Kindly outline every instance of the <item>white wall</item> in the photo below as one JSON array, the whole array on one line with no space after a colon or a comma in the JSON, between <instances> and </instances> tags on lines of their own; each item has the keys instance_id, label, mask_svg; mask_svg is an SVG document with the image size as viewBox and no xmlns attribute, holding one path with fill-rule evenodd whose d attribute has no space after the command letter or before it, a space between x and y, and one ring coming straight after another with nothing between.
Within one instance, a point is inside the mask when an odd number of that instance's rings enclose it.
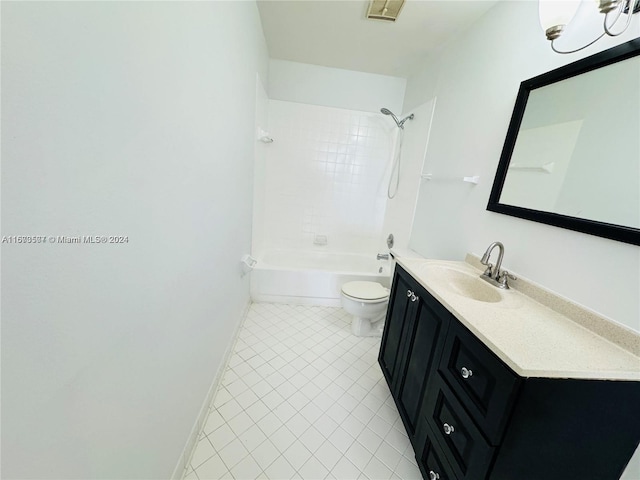
<instances>
[{"instance_id":1,"label":"white wall","mask_svg":"<svg viewBox=\"0 0 640 480\"><path fill-rule=\"evenodd\" d=\"M273 100L281 100L316 105L372 112L379 112L382 107L386 107L398 115L402 110L406 84L406 79L402 78L334 68L275 59L271 59L269 69L269 97Z\"/></svg>"},{"instance_id":2,"label":"white wall","mask_svg":"<svg viewBox=\"0 0 640 480\"><path fill-rule=\"evenodd\" d=\"M466 252L481 254L492 241L500 240L506 245L505 266L567 297L640 332L640 247L485 211L486 206L520 82L534 76L640 35L640 18L635 18L630 31L615 39L606 39L578 54L563 57L551 51L538 22L537 1L500 2L471 29L443 49L439 56L431 57L422 69L408 79L405 110L436 96L437 102L424 169L434 173L434 181L422 183L410 246L427 257L461 260ZM621 479L632 480L640 479L640 451L638 449ZM480 184L475 187L446 179L480 174Z\"/></svg>"},{"instance_id":3,"label":"white wall","mask_svg":"<svg viewBox=\"0 0 640 480\"><path fill-rule=\"evenodd\" d=\"M500 2L471 29L446 47L437 58L431 58L422 70L408 80L405 110L437 95L437 103L425 165L436 177L443 179L480 174L480 185L470 188L461 182L434 181L422 183L411 244L412 248L430 257L461 259L467 251L482 254L491 241L500 240L506 245L505 266L563 295L640 332L640 248L618 242L486 211L486 206L518 89L521 81L640 35L640 18L635 18L631 31L616 39L607 39L577 55L561 56L551 51L538 23L537 1Z\"/></svg>"},{"instance_id":4,"label":"white wall","mask_svg":"<svg viewBox=\"0 0 640 480\"><path fill-rule=\"evenodd\" d=\"M248 301L248 278L239 278L239 257L250 249L256 72L267 78L267 54L256 5L252 2L23 2L2 4L2 235L128 235L129 243L117 245L2 244L2 478L170 478Z\"/></svg>"},{"instance_id":5,"label":"white wall","mask_svg":"<svg viewBox=\"0 0 640 480\"><path fill-rule=\"evenodd\" d=\"M272 135L268 129L269 125L269 100L263 80L257 75L256 82L256 104L255 131L256 139L254 143L253 200L252 235L251 252L257 256L265 237L265 224L264 219L265 215L266 193L266 181L267 155L272 145L261 140L262 137L272 138Z\"/></svg>"}]
</instances>

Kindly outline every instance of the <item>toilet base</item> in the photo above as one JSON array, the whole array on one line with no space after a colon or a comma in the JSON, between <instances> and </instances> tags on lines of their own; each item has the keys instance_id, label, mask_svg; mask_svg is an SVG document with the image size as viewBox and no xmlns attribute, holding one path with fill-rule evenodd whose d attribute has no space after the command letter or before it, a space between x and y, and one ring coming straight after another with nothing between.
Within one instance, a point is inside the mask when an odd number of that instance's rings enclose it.
<instances>
[{"instance_id":1,"label":"toilet base","mask_svg":"<svg viewBox=\"0 0 640 480\"><path fill-rule=\"evenodd\" d=\"M351 328L352 332L355 336L366 337L381 337L383 332L384 327L385 313L384 313L377 318L372 320L354 316L351 323Z\"/></svg>"}]
</instances>

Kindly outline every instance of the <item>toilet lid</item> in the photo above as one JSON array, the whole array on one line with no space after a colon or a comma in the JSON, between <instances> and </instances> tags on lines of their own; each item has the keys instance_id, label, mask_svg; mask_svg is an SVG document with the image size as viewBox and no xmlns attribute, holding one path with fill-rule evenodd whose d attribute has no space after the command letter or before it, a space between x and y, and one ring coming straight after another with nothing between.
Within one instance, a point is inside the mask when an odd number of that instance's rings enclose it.
<instances>
[{"instance_id":1,"label":"toilet lid","mask_svg":"<svg viewBox=\"0 0 640 480\"><path fill-rule=\"evenodd\" d=\"M366 300L376 300L385 298L389 296L389 289L383 287L380 283L367 281L354 281L345 283L342 287L342 292L351 297Z\"/></svg>"}]
</instances>

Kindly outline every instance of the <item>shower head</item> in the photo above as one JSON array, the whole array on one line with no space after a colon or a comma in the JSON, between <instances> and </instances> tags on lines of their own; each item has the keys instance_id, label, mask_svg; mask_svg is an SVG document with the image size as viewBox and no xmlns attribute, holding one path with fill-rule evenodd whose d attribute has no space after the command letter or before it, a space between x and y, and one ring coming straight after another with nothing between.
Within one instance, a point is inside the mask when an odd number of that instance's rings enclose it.
<instances>
[{"instance_id":1,"label":"shower head","mask_svg":"<svg viewBox=\"0 0 640 480\"><path fill-rule=\"evenodd\" d=\"M392 116L392 117L398 126L400 126L399 120L398 119L389 109L385 108L381 108L381 113L385 115L389 115Z\"/></svg>"},{"instance_id":2,"label":"shower head","mask_svg":"<svg viewBox=\"0 0 640 480\"><path fill-rule=\"evenodd\" d=\"M395 114L392 113L389 109L385 108L381 108L381 113L385 115L390 115L394 120L396 124L399 128L404 129L404 124L407 119L412 119L414 118L414 114L412 114L408 116L401 120L398 119Z\"/></svg>"}]
</instances>

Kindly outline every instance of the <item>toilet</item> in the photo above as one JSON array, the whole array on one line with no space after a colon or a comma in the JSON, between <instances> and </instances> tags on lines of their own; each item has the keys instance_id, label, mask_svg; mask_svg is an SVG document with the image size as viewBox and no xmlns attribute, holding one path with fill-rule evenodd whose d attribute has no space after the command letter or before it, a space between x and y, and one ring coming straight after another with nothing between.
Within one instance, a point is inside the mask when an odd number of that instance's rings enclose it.
<instances>
[{"instance_id":1,"label":"toilet","mask_svg":"<svg viewBox=\"0 0 640 480\"><path fill-rule=\"evenodd\" d=\"M352 333L357 336L381 336L383 330L387 307L389 300L390 290L379 283L368 281L352 281L343 284L341 291L341 304L344 310L353 316L352 323Z\"/></svg>"}]
</instances>

